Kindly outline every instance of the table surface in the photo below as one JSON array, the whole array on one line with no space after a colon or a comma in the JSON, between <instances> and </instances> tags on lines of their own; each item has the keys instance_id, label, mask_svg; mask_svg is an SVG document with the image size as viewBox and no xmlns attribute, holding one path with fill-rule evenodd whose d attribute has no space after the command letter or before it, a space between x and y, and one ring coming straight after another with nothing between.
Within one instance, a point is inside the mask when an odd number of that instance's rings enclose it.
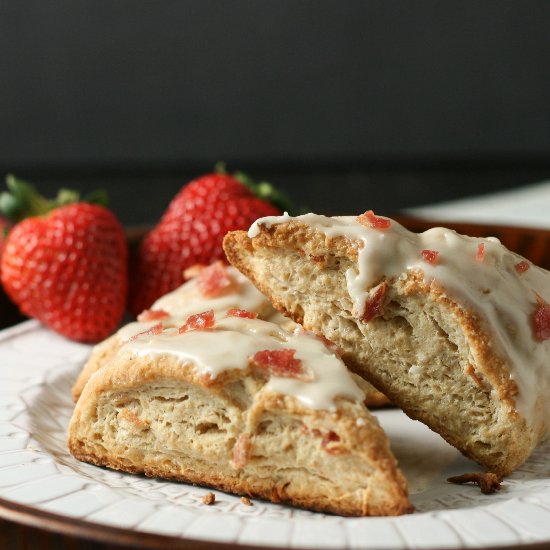
<instances>
[{"instance_id":1,"label":"table surface","mask_svg":"<svg viewBox=\"0 0 550 550\"><path fill-rule=\"evenodd\" d=\"M33 528L17 523L0 519L0 547L4 550L31 550L42 549L71 550L120 550L127 547L115 545L98 543L80 538L52 533L42 529Z\"/></svg>"},{"instance_id":2,"label":"table surface","mask_svg":"<svg viewBox=\"0 0 550 550\"><path fill-rule=\"evenodd\" d=\"M65 535L45 529L33 527L19 522L0 519L0 548L7 550L48 549L65 550L120 550L129 546L121 545L107 544L79 537ZM518 252L522 253L540 265L550 269L550 240L545 229L536 229L526 233L511 227L495 227L493 231L506 245ZM487 226L469 223L472 217L476 218L475 212L469 217L464 212L471 212L472 203L466 203L462 209L457 205L458 210L451 204L446 204L441 207L432 207L418 210L414 214L435 219L451 219L456 212L463 214L456 219L467 220L457 224L449 224L461 232L482 236L487 234ZM528 227L530 221L529 212L529 197L513 195L507 200L501 197L497 202L500 208L499 213L491 218L492 223L506 220L507 208L512 209L519 200L524 200L527 205L522 218L516 215L515 221L516 225L523 219ZM22 319L14 307L5 304L6 298L0 295L0 328L14 324ZM418 231L431 226L431 222L404 218L406 223L412 230ZM496 204L490 197L480 201L481 212L488 205ZM549 206L541 205L539 200L536 210L548 212ZM536 225L540 228L545 225L543 216L538 216ZM530 193L536 192L540 197L543 187L530 189ZM550 203L550 184L548 184L546 197Z\"/></svg>"}]
</instances>

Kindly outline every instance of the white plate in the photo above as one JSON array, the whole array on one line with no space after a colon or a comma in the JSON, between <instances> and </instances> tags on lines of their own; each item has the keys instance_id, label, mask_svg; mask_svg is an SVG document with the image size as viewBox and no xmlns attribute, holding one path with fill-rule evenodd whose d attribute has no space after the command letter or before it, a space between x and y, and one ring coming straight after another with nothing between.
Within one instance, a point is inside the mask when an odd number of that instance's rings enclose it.
<instances>
[{"instance_id":1,"label":"white plate","mask_svg":"<svg viewBox=\"0 0 550 550\"><path fill-rule=\"evenodd\" d=\"M393 518L345 518L303 511L255 500L252 507L243 505L237 497L217 492L215 506L205 506L201 499L207 489L110 471L75 461L66 449L66 429L73 407L70 396L70 389L90 350L89 346L73 343L30 321L0 333L0 499L39 514L46 510L68 519L77 518L101 527L112 526L191 540L290 548L377 548L474 547L516 545L550 541L550 442L540 447L526 464L506 480L501 491L492 495L482 495L477 487L451 485L444 480L451 475L477 470L476 466L420 423L412 421L398 410L386 409L377 413L392 442L392 446L409 481L412 502L417 510L415 514Z\"/></svg>"}]
</instances>

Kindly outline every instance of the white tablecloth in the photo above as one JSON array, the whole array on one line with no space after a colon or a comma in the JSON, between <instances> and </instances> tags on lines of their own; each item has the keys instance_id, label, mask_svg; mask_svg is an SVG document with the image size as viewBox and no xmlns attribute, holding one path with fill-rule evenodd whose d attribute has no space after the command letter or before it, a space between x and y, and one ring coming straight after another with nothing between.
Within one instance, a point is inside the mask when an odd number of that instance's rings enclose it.
<instances>
[{"instance_id":1,"label":"white tablecloth","mask_svg":"<svg viewBox=\"0 0 550 550\"><path fill-rule=\"evenodd\" d=\"M408 209L407 213L418 217L434 219L445 221L472 222L544 228L550 228L550 180L507 191L419 207Z\"/></svg>"}]
</instances>

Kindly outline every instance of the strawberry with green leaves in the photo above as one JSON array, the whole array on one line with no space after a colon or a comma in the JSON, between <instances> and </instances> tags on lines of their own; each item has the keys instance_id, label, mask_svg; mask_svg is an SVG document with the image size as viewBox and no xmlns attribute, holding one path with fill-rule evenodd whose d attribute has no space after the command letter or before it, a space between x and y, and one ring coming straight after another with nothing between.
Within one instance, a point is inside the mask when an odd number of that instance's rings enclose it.
<instances>
[{"instance_id":1,"label":"strawberry with green leaves","mask_svg":"<svg viewBox=\"0 0 550 550\"><path fill-rule=\"evenodd\" d=\"M222 246L223 237L228 231L247 228L259 217L282 214L282 209L289 210L289 203L285 196L267 183L255 183L242 173L232 175L219 171L198 178L184 186L173 199L156 227L145 237L140 246L131 284L130 308L135 315L150 307L155 300L183 283L183 270L197 264L207 265L216 260L225 258Z\"/></svg>"},{"instance_id":2,"label":"strawberry with green leaves","mask_svg":"<svg viewBox=\"0 0 550 550\"><path fill-rule=\"evenodd\" d=\"M0 212L16 222L8 234L1 260L1 281L6 292L24 314L35 318L68 338L84 342L96 342L105 338L116 329L125 311L128 284L127 263L127 246L123 228L112 212L101 205L80 201L78 193L62 189L56 200L47 200L39 195L31 185L8 175L7 182L9 191L0 195ZM98 201L101 195L87 198Z\"/></svg>"}]
</instances>

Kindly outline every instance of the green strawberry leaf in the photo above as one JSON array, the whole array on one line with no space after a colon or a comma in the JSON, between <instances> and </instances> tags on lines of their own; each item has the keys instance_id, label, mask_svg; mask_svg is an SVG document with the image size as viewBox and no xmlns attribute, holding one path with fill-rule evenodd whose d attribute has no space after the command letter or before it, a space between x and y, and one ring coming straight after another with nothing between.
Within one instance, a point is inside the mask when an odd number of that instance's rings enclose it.
<instances>
[{"instance_id":1,"label":"green strawberry leaf","mask_svg":"<svg viewBox=\"0 0 550 550\"><path fill-rule=\"evenodd\" d=\"M108 196L105 190L98 190L87 194L85 198L81 199L80 192L73 190L64 188L60 189L55 199L47 199L38 192L33 185L26 181L9 174L6 177L6 183L8 190L0 193L0 214L15 223L27 217L42 216L48 213L58 207L64 206L82 201L103 206L106 206L108 202Z\"/></svg>"},{"instance_id":2,"label":"green strawberry leaf","mask_svg":"<svg viewBox=\"0 0 550 550\"><path fill-rule=\"evenodd\" d=\"M299 212L297 208L289 197L285 193L278 189L270 183L264 181L260 182L256 182L249 176L245 173L240 171L233 174L234 177L244 185L257 197L272 204L278 208L283 212L287 212L291 215L295 215Z\"/></svg>"},{"instance_id":3,"label":"green strawberry leaf","mask_svg":"<svg viewBox=\"0 0 550 550\"><path fill-rule=\"evenodd\" d=\"M94 204L106 207L109 203L109 199L108 192L103 189L98 189L93 191L92 191L84 196L83 201L91 204Z\"/></svg>"}]
</instances>

